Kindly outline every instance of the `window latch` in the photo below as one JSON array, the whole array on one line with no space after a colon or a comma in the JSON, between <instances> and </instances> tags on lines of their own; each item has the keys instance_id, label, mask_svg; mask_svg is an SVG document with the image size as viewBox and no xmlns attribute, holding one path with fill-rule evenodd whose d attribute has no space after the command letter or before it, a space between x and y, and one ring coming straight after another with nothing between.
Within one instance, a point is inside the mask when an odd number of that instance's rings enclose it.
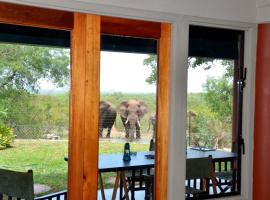
<instances>
[{"instance_id":1,"label":"window latch","mask_svg":"<svg viewBox=\"0 0 270 200\"><path fill-rule=\"evenodd\" d=\"M244 88L245 88L246 84L245 82L246 80L247 68L244 68L243 75L242 73L241 77L237 82L237 84L239 88L241 93L242 93Z\"/></svg>"}]
</instances>

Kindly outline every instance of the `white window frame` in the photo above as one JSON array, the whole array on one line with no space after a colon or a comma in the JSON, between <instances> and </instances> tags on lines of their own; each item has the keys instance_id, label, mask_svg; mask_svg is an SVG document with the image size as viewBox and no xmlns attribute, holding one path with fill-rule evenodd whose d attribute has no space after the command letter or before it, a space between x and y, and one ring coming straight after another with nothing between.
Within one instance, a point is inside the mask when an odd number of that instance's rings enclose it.
<instances>
[{"instance_id":1,"label":"white window frame","mask_svg":"<svg viewBox=\"0 0 270 200\"><path fill-rule=\"evenodd\" d=\"M173 34L173 67L172 79L171 116L170 126L171 128L170 152L169 183L169 199L176 199L180 197L184 200L185 189L184 185L185 175L185 165L186 157L185 150L186 146L185 142L186 138L185 126L187 105L187 77L188 55L188 31L190 25L198 25L210 27L232 29L237 30L241 30L245 32L244 57L244 65L247 69L246 87L244 91L243 102L243 137L246 145L246 154L242 155L241 184L241 194L236 196L217 198L214 199L241 200L252 200L252 185L253 163L253 141L254 97L255 78L256 40L256 32L257 28L255 24L231 22L220 20L207 19L194 17L184 16L175 26L175 33ZM176 67L174 63L178 63ZM181 184L181 188L177 187Z\"/></svg>"}]
</instances>

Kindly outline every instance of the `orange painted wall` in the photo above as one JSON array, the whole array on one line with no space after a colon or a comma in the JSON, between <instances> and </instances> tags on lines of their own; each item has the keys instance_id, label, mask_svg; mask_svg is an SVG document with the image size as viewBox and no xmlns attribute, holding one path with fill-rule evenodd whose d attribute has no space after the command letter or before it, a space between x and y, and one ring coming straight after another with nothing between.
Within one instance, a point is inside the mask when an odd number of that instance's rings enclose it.
<instances>
[{"instance_id":1,"label":"orange painted wall","mask_svg":"<svg viewBox=\"0 0 270 200\"><path fill-rule=\"evenodd\" d=\"M256 73L256 82L255 105L255 111L254 134L254 160L253 164L254 168L253 173L253 200L270 200L270 135L270 24L260 24L258 27L257 54Z\"/></svg>"}]
</instances>

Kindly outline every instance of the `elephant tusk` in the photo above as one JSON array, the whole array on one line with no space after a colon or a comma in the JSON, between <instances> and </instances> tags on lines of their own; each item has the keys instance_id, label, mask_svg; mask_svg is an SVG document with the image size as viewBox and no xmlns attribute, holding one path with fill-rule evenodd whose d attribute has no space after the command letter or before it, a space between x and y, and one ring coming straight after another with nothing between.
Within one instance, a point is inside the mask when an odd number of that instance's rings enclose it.
<instances>
[{"instance_id":1,"label":"elephant tusk","mask_svg":"<svg viewBox=\"0 0 270 200\"><path fill-rule=\"evenodd\" d=\"M128 122L128 118L125 123L126 125Z\"/></svg>"},{"instance_id":2,"label":"elephant tusk","mask_svg":"<svg viewBox=\"0 0 270 200\"><path fill-rule=\"evenodd\" d=\"M137 122L139 127L141 127L139 120Z\"/></svg>"}]
</instances>

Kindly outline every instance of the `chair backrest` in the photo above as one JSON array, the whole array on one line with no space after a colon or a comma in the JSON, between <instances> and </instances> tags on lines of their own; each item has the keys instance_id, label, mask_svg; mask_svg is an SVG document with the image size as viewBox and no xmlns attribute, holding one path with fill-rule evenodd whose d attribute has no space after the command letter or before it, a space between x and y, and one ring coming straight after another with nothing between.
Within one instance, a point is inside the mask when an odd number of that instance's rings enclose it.
<instances>
[{"instance_id":1,"label":"chair backrest","mask_svg":"<svg viewBox=\"0 0 270 200\"><path fill-rule=\"evenodd\" d=\"M29 200L33 200L34 198L34 192L33 177L33 173L31 169L27 172L18 172L9 170L1 169L0 170L0 195L6 195L10 197L14 197Z\"/></svg>"},{"instance_id":2,"label":"chair backrest","mask_svg":"<svg viewBox=\"0 0 270 200\"><path fill-rule=\"evenodd\" d=\"M207 178L211 178L212 162L212 157L207 157L203 158L199 158L187 159L186 162L186 179L192 179Z\"/></svg>"}]
</instances>

